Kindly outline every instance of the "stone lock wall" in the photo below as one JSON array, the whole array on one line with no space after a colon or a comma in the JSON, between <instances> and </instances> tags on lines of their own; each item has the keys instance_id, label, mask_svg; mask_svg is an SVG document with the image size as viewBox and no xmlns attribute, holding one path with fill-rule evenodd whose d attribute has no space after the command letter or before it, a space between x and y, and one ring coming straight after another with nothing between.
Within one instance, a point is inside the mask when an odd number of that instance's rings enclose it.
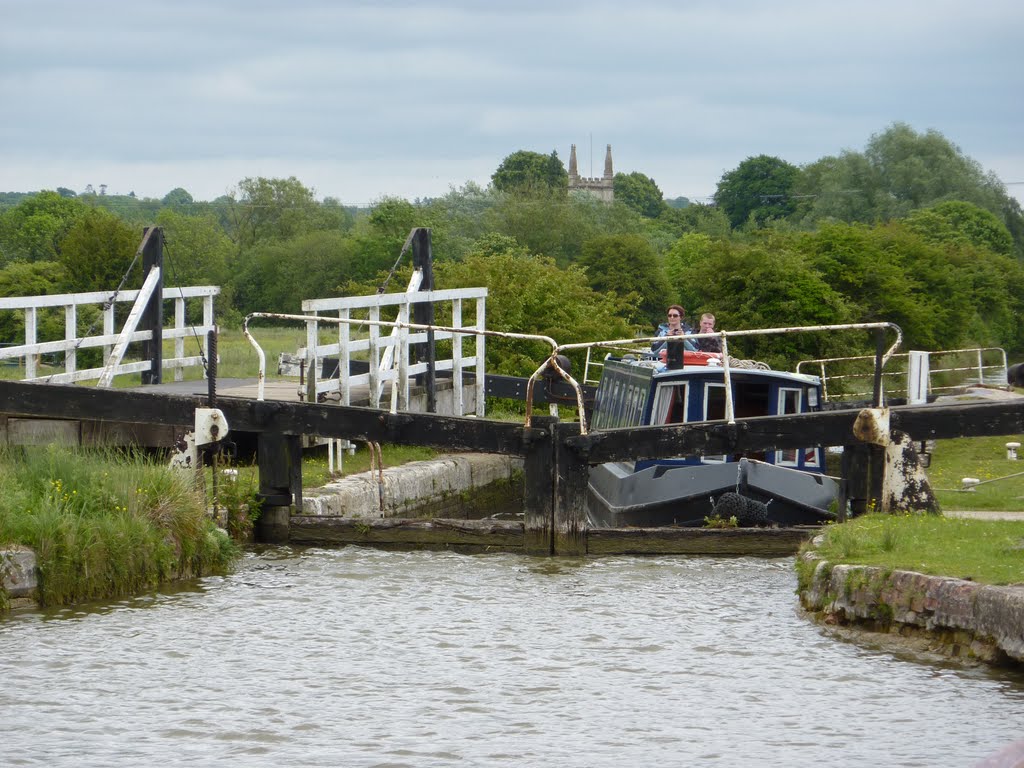
<instances>
[{"instance_id":1,"label":"stone lock wall","mask_svg":"<svg viewBox=\"0 0 1024 768\"><path fill-rule=\"evenodd\" d=\"M522 458L489 454L463 454L436 458L385 469L382 474L375 471L356 474L308 491L303 496L303 515L349 517L465 517L479 510L474 508L486 504L489 490L513 505L522 499Z\"/></svg>"},{"instance_id":2,"label":"stone lock wall","mask_svg":"<svg viewBox=\"0 0 1024 768\"><path fill-rule=\"evenodd\" d=\"M1007 661L1024 662L1024 585L990 586L963 580L866 566L834 565L818 560L808 584L801 585L800 600L805 609L817 613L830 622L856 624L891 633L928 635L946 655L975 658L991 662ZM815 555L804 555L814 561Z\"/></svg>"}]
</instances>

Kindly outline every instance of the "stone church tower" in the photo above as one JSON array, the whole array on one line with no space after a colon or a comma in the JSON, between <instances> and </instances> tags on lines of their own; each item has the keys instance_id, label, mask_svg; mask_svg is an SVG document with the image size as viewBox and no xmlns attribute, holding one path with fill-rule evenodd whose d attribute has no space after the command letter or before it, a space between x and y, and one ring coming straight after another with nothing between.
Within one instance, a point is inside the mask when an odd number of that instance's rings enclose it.
<instances>
[{"instance_id":1,"label":"stone church tower","mask_svg":"<svg viewBox=\"0 0 1024 768\"><path fill-rule=\"evenodd\" d=\"M576 146L574 143L571 147L568 172L568 190L583 190L595 195L604 202L609 203L614 199L611 145L607 145L603 177L597 178L579 177L576 150Z\"/></svg>"}]
</instances>

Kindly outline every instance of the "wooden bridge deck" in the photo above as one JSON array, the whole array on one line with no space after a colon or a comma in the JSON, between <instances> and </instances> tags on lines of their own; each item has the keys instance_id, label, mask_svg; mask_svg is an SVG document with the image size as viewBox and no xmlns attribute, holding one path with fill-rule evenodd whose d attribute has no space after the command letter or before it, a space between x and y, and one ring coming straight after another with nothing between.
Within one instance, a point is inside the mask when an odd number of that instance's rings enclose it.
<instances>
[{"instance_id":1,"label":"wooden bridge deck","mask_svg":"<svg viewBox=\"0 0 1024 768\"><path fill-rule=\"evenodd\" d=\"M130 388L130 391L163 394L205 397L208 393L208 384L205 379L147 385ZM304 402L303 389L297 379L267 379L264 384L264 399L270 401L293 402ZM217 384L216 395L220 397L257 400L259 387L257 378L219 378ZM351 405L357 407L370 407L369 386L353 386L350 391ZM412 410L416 410L415 401L423 396L425 391L422 387L412 386L410 390L410 398L414 403ZM381 407L387 408L390 401L390 390L386 388L381 398ZM440 381L436 384L439 391L450 390L451 382ZM340 398L336 395L324 399L324 404L340 404Z\"/></svg>"}]
</instances>

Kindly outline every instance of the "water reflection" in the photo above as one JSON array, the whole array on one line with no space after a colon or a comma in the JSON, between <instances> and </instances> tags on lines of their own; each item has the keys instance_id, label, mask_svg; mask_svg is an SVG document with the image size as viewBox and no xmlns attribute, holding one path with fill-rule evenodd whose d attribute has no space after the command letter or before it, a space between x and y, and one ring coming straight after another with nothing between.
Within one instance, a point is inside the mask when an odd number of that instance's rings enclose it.
<instances>
[{"instance_id":1,"label":"water reflection","mask_svg":"<svg viewBox=\"0 0 1024 768\"><path fill-rule=\"evenodd\" d=\"M505 765L619 766L639 764L968 766L1018 737L1024 718L1024 680L1007 674L967 668L834 636L807 622L797 611L792 561L672 557L553 560L504 555L392 552L351 549L267 549L250 553L234 575L201 580L187 588L89 607L16 615L0 623L0 705L5 713L4 759L8 765L75 765L200 764L364 766Z\"/></svg>"}]
</instances>

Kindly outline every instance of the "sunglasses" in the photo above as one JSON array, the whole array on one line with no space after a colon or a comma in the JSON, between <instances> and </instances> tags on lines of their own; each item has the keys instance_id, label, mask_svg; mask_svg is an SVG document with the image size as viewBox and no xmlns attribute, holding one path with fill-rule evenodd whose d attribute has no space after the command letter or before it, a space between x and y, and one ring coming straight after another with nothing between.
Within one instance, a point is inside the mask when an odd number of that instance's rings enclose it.
<instances>
[{"instance_id":1,"label":"sunglasses","mask_svg":"<svg viewBox=\"0 0 1024 768\"><path fill-rule=\"evenodd\" d=\"M678 313L668 313L667 317L680 317L680 314Z\"/></svg>"}]
</instances>

